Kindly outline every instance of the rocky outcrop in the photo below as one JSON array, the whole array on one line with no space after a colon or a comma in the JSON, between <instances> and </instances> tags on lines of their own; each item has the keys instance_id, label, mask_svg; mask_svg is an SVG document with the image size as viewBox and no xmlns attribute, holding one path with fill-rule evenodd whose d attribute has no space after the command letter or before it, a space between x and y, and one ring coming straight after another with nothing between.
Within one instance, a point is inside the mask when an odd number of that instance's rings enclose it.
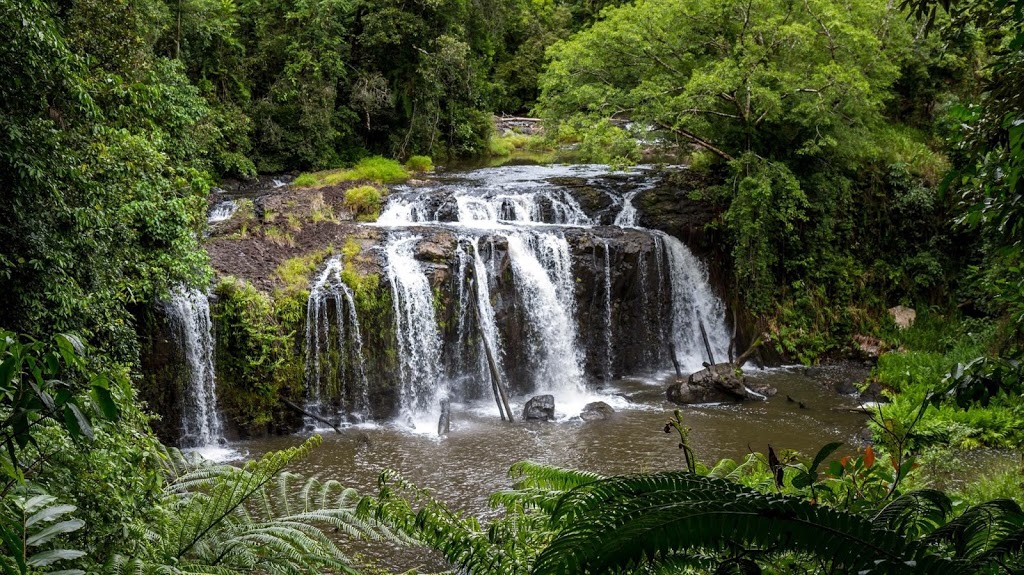
<instances>
[{"instance_id":1,"label":"rocky outcrop","mask_svg":"<svg viewBox=\"0 0 1024 575\"><path fill-rule=\"evenodd\" d=\"M666 395L670 402L683 405L687 404L733 402L755 399L759 400L775 394L775 389L767 386L756 390L749 387L741 369L734 363L719 363L692 374L686 379L678 379L667 388Z\"/></svg>"},{"instance_id":2,"label":"rocky outcrop","mask_svg":"<svg viewBox=\"0 0 1024 575\"><path fill-rule=\"evenodd\" d=\"M592 402L585 406L580 414L580 418L585 421L591 421L602 420L610 418L615 412L614 408L604 402Z\"/></svg>"},{"instance_id":3,"label":"rocky outcrop","mask_svg":"<svg viewBox=\"0 0 1024 575\"><path fill-rule=\"evenodd\" d=\"M523 420L529 420L550 421L555 419L555 405L554 396L549 394L535 396L525 404L523 412Z\"/></svg>"},{"instance_id":4,"label":"rocky outcrop","mask_svg":"<svg viewBox=\"0 0 1024 575\"><path fill-rule=\"evenodd\" d=\"M913 325L916 319L916 311L915 309L900 305L888 309L889 314L893 319L898 328L902 329L906 329Z\"/></svg>"}]
</instances>

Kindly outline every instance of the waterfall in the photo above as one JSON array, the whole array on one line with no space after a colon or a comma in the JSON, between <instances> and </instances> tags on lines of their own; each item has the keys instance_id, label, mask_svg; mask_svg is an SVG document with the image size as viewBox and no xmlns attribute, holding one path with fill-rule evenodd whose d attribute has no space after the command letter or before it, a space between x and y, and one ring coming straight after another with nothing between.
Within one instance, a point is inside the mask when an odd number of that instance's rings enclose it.
<instances>
[{"instance_id":1,"label":"waterfall","mask_svg":"<svg viewBox=\"0 0 1024 575\"><path fill-rule=\"evenodd\" d=\"M699 323L703 321L711 346L716 356L716 361L725 361L730 337L725 324L723 304L713 292L704 266L680 240L662 232L654 231L662 240L669 274L671 297L671 337L673 352L684 370L696 371L702 368L702 363L708 360L701 337Z\"/></svg>"},{"instance_id":2,"label":"waterfall","mask_svg":"<svg viewBox=\"0 0 1024 575\"><path fill-rule=\"evenodd\" d=\"M447 397L447 384L441 373L441 339L435 315L433 293L429 282L420 265L414 258L414 248L422 237L403 234L392 234L386 246L387 262L386 271L392 289L398 346L401 388L400 392L401 412L404 417L418 426L421 417L438 412L438 401ZM436 427L436 417L427 423L427 428Z\"/></svg>"},{"instance_id":3,"label":"waterfall","mask_svg":"<svg viewBox=\"0 0 1024 575\"><path fill-rule=\"evenodd\" d=\"M435 413L440 398L462 401L488 396L491 374L484 349L492 348L500 376L509 375L514 392L556 394L562 414L572 414L573 403L585 400L587 377L591 373L609 382L619 370L666 370L673 355L686 370L697 371L705 359L698 326L703 321L717 356L729 343L721 304L709 286L706 270L681 242L665 233L640 227L634 200L651 185L641 184L622 194L596 179L607 175L607 168L555 166L483 169L414 188L401 186L392 192L376 225L387 229L386 268L394 304L401 414L409 421ZM427 271L451 278L453 309L442 318L435 315L435 295ZM585 178L587 193L576 196L571 186L544 179L558 177ZM415 259L417 241L431 236L430 264ZM593 260L574 259L573 250L593 245ZM586 312L595 316L581 323L576 296L585 297ZM441 261L435 247L451 242L456 248ZM622 269L612 270L613 250L618 258L621 240ZM596 224L614 214L614 229ZM593 334L579 334L580 324L591 326ZM628 328L616 324L617 318L632 322ZM433 234L441 234L444 242L434 241Z\"/></svg>"},{"instance_id":4,"label":"waterfall","mask_svg":"<svg viewBox=\"0 0 1024 575\"><path fill-rule=\"evenodd\" d=\"M238 207L237 202L233 200L226 200L219 202L212 207L208 215L208 223L210 224L223 221L229 219L237 211Z\"/></svg>"},{"instance_id":5,"label":"waterfall","mask_svg":"<svg viewBox=\"0 0 1024 575\"><path fill-rule=\"evenodd\" d=\"M547 234L537 236L524 233L508 235L508 252L516 283L516 288L528 318L533 337L529 343L532 361L536 365L532 375L535 389L541 390L582 392L584 382L576 340L576 323L574 317L574 287L571 273L568 244L563 237ZM570 289L566 289L566 283L570 283Z\"/></svg>"},{"instance_id":6,"label":"waterfall","mask_svg":"<svg viewBox=\"0 0 1024 575\"><path fill-rule=\"evenodd\" d=\"M671 300L671 312L670 333L666 334L671 342L672 352L683 369L693 371L701 369L703 362L708 360L700 334L699 324L703 320L716 361L725 361L730 337L724 321L724 308L722 302L712 291L705 267L679 239L660 231L649 230L654 236L657 253L663 252L669 275L668 281ZM637 226L637 211L632 203L638 194L648 188L641 188L624 193L622 208L614 223L618 227L643 229ZM661 287L665 282L661 257L656 260L658 276L658 301L663 301Z\"/></svg>"},{"instance_id":7,"label":"waterfall","mask_svg":"<svg viewBox=\"0 0 1024 575\"><path fill-rule=\"evenodd\" d=\"M323 270L311 286L307 304L305 343L306 354L305 365L305 376L307 400L307 410L323 417L333 418L338 407L332 407L332 400L337 400L342 408L349 412L366 414L368 410L368 389L362 340L353 292L342 280L343 263L340 257L335 256L328 260ZM329 366L331 373L325 373L324 358L333 355L335 365Z\"/></svg>"},{"instance_id":8,"label":"waterfall","mask_svg":"<svg viewBox=\"0 0 1024 575\"><path fill-rule=\"evenodd\" d=\"M222 426L217 410L217 402L214 363L214 343L208 298L203 292L193 289L188 291L178 291L173 293L170 301L165 303L164 307L173 335L181 347L189 372L188 388L183 392L182 425L182 437L179 443L184 447L203 447L217 445L223 441Z\"/></svg>"},{"instance_id":9,"label":"waterfall","mask_svg":"<svg viewBox=\"0 0 1024 575\"><path fill-rule=\"evenodd\" d=\"M638 194L646 188L640 188L626 193L622 199L622 208L614 220L614 225L625 228L633 228L637 227L637 211L632 202Z\"/></svg>"}]
</instances>

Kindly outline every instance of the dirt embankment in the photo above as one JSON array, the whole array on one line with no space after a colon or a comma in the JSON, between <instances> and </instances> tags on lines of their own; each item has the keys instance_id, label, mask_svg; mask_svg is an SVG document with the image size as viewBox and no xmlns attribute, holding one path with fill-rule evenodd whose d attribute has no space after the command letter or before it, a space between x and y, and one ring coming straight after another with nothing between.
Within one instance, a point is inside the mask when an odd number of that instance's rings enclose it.
<instances>
[{"instance_id":1,"label":"dirt embankment","mask_svg":"<svg viewBox=\"0 0 1024 575\"><path fill-rule=\"evenodd\" d=\"M365 248L377 243L380 233L378 229L368 226L359 225L353 212L345 204L346 189L367 184L367 182L348 182L320 188L293 188L289 186L266 190L261 194L235 200L239 206L232 217L224 221L211 224L206 246L211 258L211 264L218 276L232 276L245 279L260 289L269 291L281 283L276 272L285 261L330 247L339 250L350 238Z\"/></svg>"}]
</instances>

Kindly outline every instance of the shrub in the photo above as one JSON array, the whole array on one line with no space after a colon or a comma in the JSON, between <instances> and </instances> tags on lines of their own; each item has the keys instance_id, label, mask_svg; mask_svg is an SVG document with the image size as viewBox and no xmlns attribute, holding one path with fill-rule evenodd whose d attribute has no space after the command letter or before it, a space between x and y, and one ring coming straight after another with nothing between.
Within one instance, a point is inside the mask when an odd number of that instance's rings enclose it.
<instances>
[{"instance_id":1,"label":"shrub","mask_svg":"<svg viewBox=\"0 0 1024 575\"><path fill-rule=\"evenodd\" d=\"M307 173L303 173L294 179L292 183L293 186L299 188L308 187L312 187L318 184L318 179L315 174Z\"/></svg>"},{"instance_id":2,"label":"shrub","mask_svg":"<svg viewBox=\"0 0 1024 575\"><path fill-rule=\"evenodd\" d=\"M429 156L413 156L408 159L405 166L407 170L412 172L421 173L433 171L434 167L432 160Z\"/></svg>"},{"instance_id":3,"label":"shrub","mask_svg":"<svg viewBox=\"0 0 1024 575\"><path fill-rule=\"evenodd\" d=\"M372 186L360 186L346 190L345 197L345 203L354 213L360 221L375 220L378 215L382 197L379 190Z\"/></svg>"},{"instance_id":4,"label":"shrub","mask_svg":"<svg viewBox=\"0 0 1024 575\"><path fill-rule=\"evenodd\" d=\"M408 179L409 175L407 171L397 161L377 156L373 156L359 161L351 171L355 177L348 178L354 180L363 179L385 184L388 183L397 183Z\"/></svg>"}]
</instances>

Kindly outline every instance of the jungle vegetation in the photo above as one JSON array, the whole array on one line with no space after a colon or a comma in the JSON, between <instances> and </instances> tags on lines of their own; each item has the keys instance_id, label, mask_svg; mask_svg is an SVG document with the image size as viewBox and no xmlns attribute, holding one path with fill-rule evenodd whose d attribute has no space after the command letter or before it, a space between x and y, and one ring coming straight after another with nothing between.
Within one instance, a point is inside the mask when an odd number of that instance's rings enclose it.
<instances>
[{"instance_id":1,"label":"jungle vegetation","mask_svg":"<svg viewBox=\"0 0 1024 575\"><path fill-rule=\"evenodd\" d=\"M0 542L3 573L350 573L355 564L335 534L430 544L466 572L947 572L1020 573L1024 531L1019 478L1010 473L998 484L954 497L915 483L913 468L942 458L949 445L1019 447L1024 435L1022 344L1024 340L1024 24L1022 0L723 0L0 0ZM751 324L770 335L778 352L807 363L845 351L854 332L880 334L892 347L872 375L895 399L872 424L877 446L847 461L770 454L667 474L604 478L591 473L517 464L515 489L493 496L503 514L488 524L450 512L430 495L388 474L377 497L364 500L333 482L300 481L284 469L319 440L236 467L193 462L155 440L134 388L140 377L136 325L148 306L182 286L209 286L212 276L201 243L208 192L217 181L265 173L371 169L375 156L395 157L417 172L436 160L475 156L513 144L494 140L492 113L543 116L548 146L571 145L582 159L626 164L669 150L707 184L689 191L689 199L712 203L736 293ZM898 302L922 311L914 329L897 332L884 309ZM371 186L346 199L369 216L378 201ZM288 385L286 374L259 374L276 389ZM279 337L259 329L238 346Z\"/></svg>"}]
</instances>

